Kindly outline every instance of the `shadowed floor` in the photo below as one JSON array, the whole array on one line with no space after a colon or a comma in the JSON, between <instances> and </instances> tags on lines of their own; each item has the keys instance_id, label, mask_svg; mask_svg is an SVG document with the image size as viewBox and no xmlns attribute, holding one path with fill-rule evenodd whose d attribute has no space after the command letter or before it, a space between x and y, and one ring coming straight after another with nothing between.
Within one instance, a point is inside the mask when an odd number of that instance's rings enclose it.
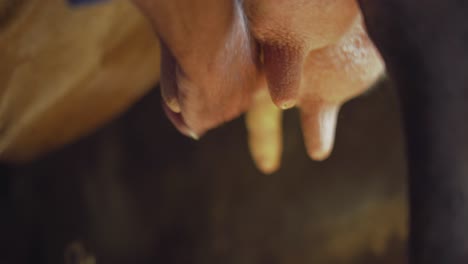
<instances>
[{"instance_id":1,"label":"shadowed floor","mask_svg":"<svg viewBox=\"0 0 468 264\"><path fill-rule=\"evenodd\" d=\"M262 175L255 168L248 153L245 127L241 118L209 133L197 143L178 134L163 115L158 90L154 90L122 116L91 135L35 162L21 166L0 168L2 184L1 205L6 216L1 219L1 248L0 263L64 263L64 253L75 240L95 257L96 263L192 263L287 264L318 263L331 264L350 263L363 264L380 263L387 264L404 263L406 229L405 172L398 109L393 91L385 82L381 87L347 104L341 112L338 124L336 148L330 159L320 163L311 161L306 155L296 111L288 111L285 117L285 145L282 169L271 176Z\"/></svg>"}]
</instances>

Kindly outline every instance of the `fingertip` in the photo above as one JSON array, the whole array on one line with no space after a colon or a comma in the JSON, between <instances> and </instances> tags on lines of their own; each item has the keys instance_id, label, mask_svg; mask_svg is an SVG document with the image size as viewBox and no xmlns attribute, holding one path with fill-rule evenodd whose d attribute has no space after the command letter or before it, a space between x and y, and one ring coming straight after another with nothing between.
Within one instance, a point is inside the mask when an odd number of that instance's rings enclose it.
<instances>
[{"instance_id":1,"label":"fingertip","mask_svg":"<svg viewBox=\"0 0 468 264\"><path fill-rule=\"evenodd\" d=\"M163 102L162 105L164 111L166 115L171 122L180 133L195 140L199 140L201 137L203 133L197 133L190 128L185 122L182 115L179 113L173 112L166 103Z\"/></svg>"},{"instance_id":2,"label":"fingertip","mask_svg":"<svg viewBox=\"0 0 468 264\"><path fill-rule=\"evenodd\" d=\"M167 95L166 97L162 91L162 97L165 103L169 108L172 111L176 113L181 113L181 109L180 105L178 101L175 97L171 97L167 98Z\"/></svg>"}]
</instances>

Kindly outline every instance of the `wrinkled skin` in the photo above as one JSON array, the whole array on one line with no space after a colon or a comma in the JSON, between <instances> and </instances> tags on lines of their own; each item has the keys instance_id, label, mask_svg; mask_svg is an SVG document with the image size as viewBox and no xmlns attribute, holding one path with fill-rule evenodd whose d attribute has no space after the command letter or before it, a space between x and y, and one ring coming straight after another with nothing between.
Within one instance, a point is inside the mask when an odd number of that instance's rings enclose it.
<instances>
[{"instance_id":1,"label":"wrinkled skin","mask_svg":"<svg viewBox=\"0 0 468 264\"><path fill-rule=\"evenodd\" d=\"M328 157L333 145L338 110L343 103L365 91L382 74L384 67L380 57L363 28L359 10L355 1L348 0L334 1L277 1L247 0L243 2L235 1L187 1L134 0L152 22L156 31L163 43L161 84L167 114L174 124L182 133L197 138L206 131L237 116L249 106L251 110L247 117L247 125L250 136L250 145L254 159L261 170L267 173L275 171L279 165L281 146L280 112L272 107L261 90L268 88L273 103L284 110L297 105L301 110L303 130L308 152L313 159L322 160ZM250 104L252 95L260 92ZM256 55L263 62L258 65ZM238 76L234 80L229 76ZM254 46L252 39L258 44Z\"/></svg>"}]
</instances>

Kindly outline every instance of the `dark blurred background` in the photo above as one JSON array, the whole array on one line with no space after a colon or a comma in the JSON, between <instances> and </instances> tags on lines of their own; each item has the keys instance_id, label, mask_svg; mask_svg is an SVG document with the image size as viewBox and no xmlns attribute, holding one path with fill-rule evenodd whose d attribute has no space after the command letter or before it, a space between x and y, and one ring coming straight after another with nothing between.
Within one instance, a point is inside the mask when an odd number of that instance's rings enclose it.
<instances>
[{"instance_id":1,"label":"dark blurred background","mask_svg":"<svg viewBox=\"0 0 468 264\"><path fill-rule=\"evenodd\" d=\"M128 263L279 264L404 263L406 230L405 170L399 114L394 91L385 81L369 93L346 104L342 111L338 122L336 146L331 158L323 162L312 162L305 153L297 112L293 110L286 112L282 169L273 175L263 175L255 168L248 151L244 121L240 118L209 133L197 142L180 135L165 117L160 106L159 89L154 89L122 116L87 137L31 163L19 166L1 165L0 263L72 263L89 264Z\"/></svg>"}]
</instances>

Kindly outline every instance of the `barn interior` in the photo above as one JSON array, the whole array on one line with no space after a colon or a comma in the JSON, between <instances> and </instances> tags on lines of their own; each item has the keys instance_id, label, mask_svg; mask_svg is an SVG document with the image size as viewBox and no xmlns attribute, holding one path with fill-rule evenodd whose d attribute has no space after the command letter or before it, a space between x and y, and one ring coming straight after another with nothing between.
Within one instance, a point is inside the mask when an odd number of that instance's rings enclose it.
<instances>
[{"instance_id":1,"label":"barn interior","mask_svg":"<svg viewBox=\"0 0 468 264\"><path fill-rule=\"evenodd\" d=\"M103 97L112 95L114 91L106 86L142 86L132 94L130 102L117 102L118 114L108 114L96 119L107 120L96 128L83 125L84 137L73 134L77 114L51 100L44 111L16 130L0 139L4 159L0 167L2 217L0 217L0 263L94 264L133 263L204 263L281 264L285 263L362 264L380 263L387 264L405 263L407 228L406 176L399 108L394 89L387 80L381 81L370 91L346 104L340 112L335 148L330 158L321 162L313 161L306 155L297 110L287 110L284 117L284 146L281 169L270 175L265 175L256 168L249 153L243 116L208 133L197 142L178 133L164 115L158 86L147 70L134 69L138 74L126 75L127 83L113 77L125 71L131 62L138 61L143 65L157 67L157 52L137 53L155 40L148 36L148 27L124 1L117 1L88 10L70 11L58 0L51 0L39 7L35 1L22 0L14 7L0 7L6 10L0 34L0 55L7 63L0 63L0 98L30 98L27 85L36 82L44 98L68 83L53 80L51 76L68 76L72 70L99 81L79 82L84 87L104 86ZM59 72L64 65L56 62L55 68L47 64L36 77L26 78L34 69L23 68L21 82L13 82L10 77L21 54L10 48L18 45L49 46L52 40L34 41L16 32L36 32L52 24L59 26L49 34L63 34L54 50L38 49L42 56L31 58L31 65L42 65L46 59L59 54L76 68ZM89 28L99 28L107 34L95 34L95 42L113 47L100 72L85 63L81 64L77 57L96 55L92 39L82 44L83 37L68 38L58 29L76 24L83 26L81 34L89 34ZM19 157L29 145L35 151L55 137L62 137L66 145L54 146L48 151L19 162L11 162L8 156ZM37 106L27 100L19 100L18 116L37 111ZM111 22L114 12L126 13L131 26L122 29L123 21ZM106 108L99 104L88 103L85 117ZM0 109L0 137L4 123L8 124L9 112ZM89 94L68 94L66 88L62 98L88 98ZM85 75L92 70L97 76ZM48 23L36 23L47 18ZM60 114L53 110L62 107ZM43 129L43 122L51 125ZM98 14L107 14L90 20Z\"/></svg>"}]
</instances>

